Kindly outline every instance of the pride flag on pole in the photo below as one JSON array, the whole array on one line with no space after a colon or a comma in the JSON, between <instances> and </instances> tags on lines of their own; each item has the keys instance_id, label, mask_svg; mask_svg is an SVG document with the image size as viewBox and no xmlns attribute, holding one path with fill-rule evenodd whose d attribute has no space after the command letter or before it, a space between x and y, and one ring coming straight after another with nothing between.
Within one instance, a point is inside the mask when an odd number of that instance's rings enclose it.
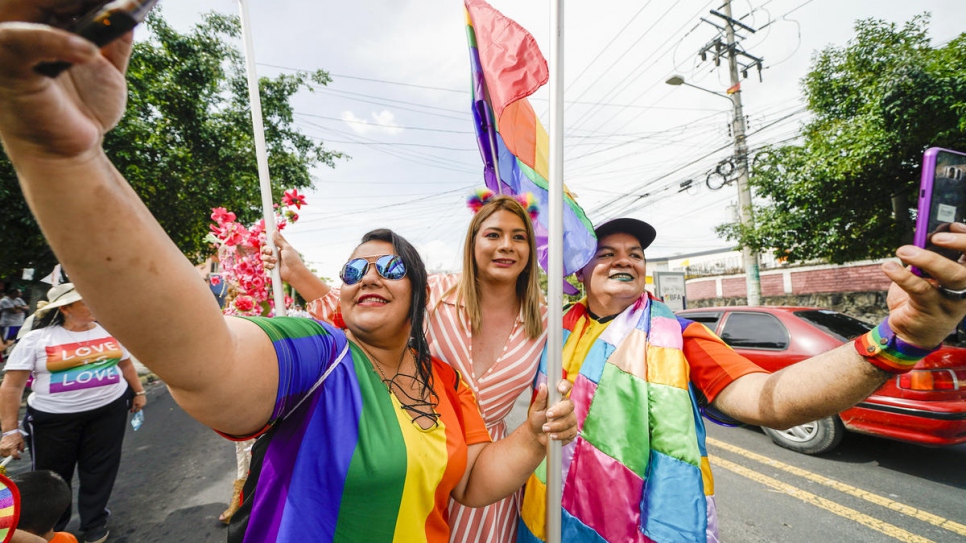
<instances>
[{"instance_id":1,"label":"pride flag on pole","mask_svg":"<svg viewBox=\"0 0 966 543\"><path fill-rule=\"evenodd\" d=\"M546 271L548 254L548 160L549 136L526 98L549 80L548 65L534 39L526 30L482 0L464 0L467 16L467 32L473 83L473 112L479 147L484 165L485 184L493 191L504 194L532 193L540 206L540 214L534 225L538 243L537 250L540 264ZM569 275L584 266L596 251L596 240L592 224L565 188L564 207L564 276Z\"/></svg>"}]
</instances>

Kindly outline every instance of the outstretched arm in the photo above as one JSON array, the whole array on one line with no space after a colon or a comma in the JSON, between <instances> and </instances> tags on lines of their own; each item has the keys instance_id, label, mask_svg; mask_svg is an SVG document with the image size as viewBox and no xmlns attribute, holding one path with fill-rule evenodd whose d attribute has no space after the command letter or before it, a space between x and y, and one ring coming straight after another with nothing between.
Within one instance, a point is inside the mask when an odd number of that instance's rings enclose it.
<instances>
[{"instance_id":1,"label":"outstretched arm","mask_svg":"<svg viewBox=\"0 0 966 543\"><path fill-rule=\"evenodd\" d=\"M233 435L257 431L269 418L276 393L277 367L271 342L254 324L238 319L225 320L211 294L197 278L197 272L170 239L104 153L101 145L104 134L114 126L124 111L126 94L124 74L133 43L130 33L100 50L82 38L45 25L54 12L64 16L79 12L86 2L79 0L0 0L0 138L15 168L26 199L51 247L100 321L147 366L164 379L183 408L204 423ZM33 69L40 61L65 60L75 66L55 79L36 74Z\"/></svg>"},{"instance_id":2,"label":"outstretched arm","mask_svg":"<svg viewBox=\"0 0 966 543\"><path fill-rule=\"evenodd\" d=\"M261 259L265 268L271 270L281 261L280 268L280 278L293 287L305 300L310 301L324 297L332 288L324 282L307 268L295 248L279 233L275 231L274 239L279 257L273 254L268 245L262 248Z\"/></svg>"},{"instance_id":3,"label":"outstretched arm","mask_svg":"<svg viewBox=\"0 0 966 543\"><path fill-rule=\"evenodd\" d=\"M840 347L770 374L755 373L740 377L722 391L713 402L714 407L734 418L750 424L779 428L787 428L834 414L854 405L868 396L893 375L879 369L857 353L852 341ZM901 340L926 349L938 346L966 316L966 301L946 299L933 284L940 284L955 291L966 286L966 266L942 257L936 253L911 246L902 246L896 253L905 262L927 271L934 280L922 279L892 260L883 264L883 271L893 281L888 296L889 326ZM966 224L952 224L950 233L938 234L932 238L935 244L966 252Z\"/></svg>"}]
</instances>

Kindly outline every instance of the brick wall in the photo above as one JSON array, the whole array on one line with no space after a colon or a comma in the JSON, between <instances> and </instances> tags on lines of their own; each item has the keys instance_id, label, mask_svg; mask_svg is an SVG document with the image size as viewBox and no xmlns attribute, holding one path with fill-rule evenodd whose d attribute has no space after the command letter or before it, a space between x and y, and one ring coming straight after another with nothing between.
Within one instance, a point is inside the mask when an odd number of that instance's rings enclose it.
<instances>
[{"instance_id":1,"label":"brick wall","mask_svg":"<svg viewBox=\"0 0 966 543\"><path fill-rule=\"evenodd\" d=\"M744 276L730 277L721 278L722 288L722 297L728 298L741 296L745 296L747 291ZM688 296L690 299L690 293L688 290Z\"/></svg>"},{"instance_id":2,"label":"brick wall","mask_svg":"<svg viewBox=\"0 0 966 543\"><path fill-rule=\"evenodd\" d=\"M871 322L876 322L888 314L886 295L890 282L881 270L881 261L838 266L827 265L787 268L762 272L760 278L763 305L784 305L824 307L844 312ZM691 279L686 282L687 307L704 307L746 305L748 299L744 274ZM721 296L717 295L717 283L721 283Z\"/></svg>"},{"instance_id":3,"label":"brick wall","mask_svg":"<svg viewBox=\"0 0 966 543\"><path fill-rule=\"evenodd\" d=\"M695 299L708 299L717 297L717 292L716 281L712 279L709 281L703 281L692 284L689 281L686 285L686 293L688 298L695 297Z\"/></svg>"},{"instance_id":4,"label":"brick wall","mask_svg":"<svg viewBox=\"0 0 966 543\"><path fill-rule=\"evenodd\" d=\"M813 266L766 271L761 273L760 280L762 296L767 297L829 293L886 291L891 283L881 270L881 262L864 262L858 264L838 266ZM689 301L696 301L717 298L716 282L721 281L721 298L744 298L747 294L744 274L728 276L689 279L686 284L687 297ZM790 283L791 291L787 288Z\"/></svg>"},{"instance_id":5,"label":"brick wall","mask_svg":"<svg viewBox=\"0 0 966 543\"><path fill-rule=\"evenodd\" d=\"M760 282L761 292L763 297L776 296L781 296L785 295L784 278L782 274L762 274L760 277ZM742 279L742 285L744 288L744 282ZM746 293L741 294L745 295Z\"/></svg>"}]
</instances>

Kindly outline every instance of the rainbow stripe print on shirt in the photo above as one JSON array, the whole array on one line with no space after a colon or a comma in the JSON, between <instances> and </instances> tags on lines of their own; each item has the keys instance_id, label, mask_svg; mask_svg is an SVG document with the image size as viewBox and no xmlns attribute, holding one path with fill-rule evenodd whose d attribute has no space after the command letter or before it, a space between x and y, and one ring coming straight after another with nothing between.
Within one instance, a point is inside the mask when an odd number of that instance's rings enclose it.
<instances>
[{"instance_id":1,"label":"rainbow stripe print on shirt","mask_svg":"<svg viewBox=\"0 0 966 543\"><path fill-rule=\"evenodd\" d=\"M93 340L46 347L46 368L51 373L49 392L52 394L99 387L119 383L122 375L117 365L123 355L119 345L112 336Z\"/></svg>"},{"instance_id":2,"label":"rainbow stripe print on shirt","mask_svg":"<svg viewBox=\"0 0 966 543\"><path fill-rule=\"evenodd\" d=\"M466 442L489 440L481 416L467 417L466 430L461 429L460 418L448 395L439 390L438 426L425 430L415 424L370 365L366 355L338 329L309 319L282 318L252 319L272 338L279 363L279 385L273 427L255 444L250 479L257 482L246 487L245 503L240 513L250 512L241 534L230 533L229 542L259 543L282 542L405 542L448 543L447 508L451 493L466 468ZM465 383L459 382L459 404L476 403ZM439 361L434 360L434 375L440 374ZM319 385L322 374L328 375Z\"/></svg>"}]
</instances>

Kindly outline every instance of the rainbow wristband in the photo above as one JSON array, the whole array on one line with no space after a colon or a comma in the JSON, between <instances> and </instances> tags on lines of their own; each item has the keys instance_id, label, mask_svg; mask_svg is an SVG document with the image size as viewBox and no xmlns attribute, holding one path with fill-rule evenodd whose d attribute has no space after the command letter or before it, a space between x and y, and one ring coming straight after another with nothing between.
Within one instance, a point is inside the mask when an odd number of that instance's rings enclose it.
<instances>
[{"instance_id":1,"label":"rainbow wristband","mask_svg":"<svg viewBox=\"0 0 966 543\"><path fill-rule=\"evenodd\" d=\"M872 364L878 368L889 373L897 374L909 372L916 364L920 360L941 347L942 343L933 348L922 348L900 339L891 328L887 316L879 325L863 335L855 339L854 344L856 351Z\"/></svg>"}]
</instances>

